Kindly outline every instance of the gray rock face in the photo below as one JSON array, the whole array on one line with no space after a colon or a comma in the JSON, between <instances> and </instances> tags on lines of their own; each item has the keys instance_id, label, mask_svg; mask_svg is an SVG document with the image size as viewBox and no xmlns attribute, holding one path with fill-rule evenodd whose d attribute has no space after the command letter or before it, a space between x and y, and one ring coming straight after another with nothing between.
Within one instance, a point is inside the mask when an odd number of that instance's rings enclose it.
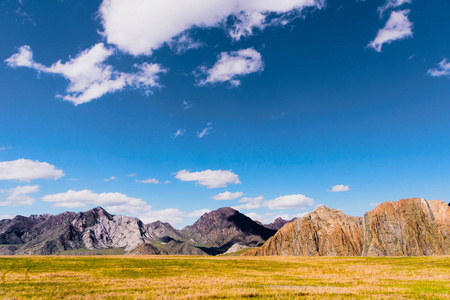
<instances>
[{"instance_id":1,"label":"gray rock face","mask_svg":"<svg viewBox=\"0 0 450 300\"><path fill-rule=\"evenodd\" d=\"M117 215L113 216L100 207L77 214L68 212L54 216L46 215L26 217L18 216L11 220L3 220L0 224L0 244L7 244L20 245L14 250L2 248L0 254L19 254L24 255L33 254L44 255L53 254L67 250L80 249L87 249L92 250L110 248L122 248L126 251L131 251L145 242L168 236L178 237L179 233L168 224L160 222L144 225L139 219Z\"/></svg>"},{"instance_id":2,"label":"gray rock face","mask_svg":"<svg viewBox=\"0 0 450 300\"><path fill-rule=\"evenodd\" d=\"M91 250L111 248L120 248L129 253L140 254L204 255L221 253L237 242L246 243L250 245L260 245L275 232L255 223L250 219L230 208L221 209L203 217L190 228L180 231L173 228L170 224L158 221L150 224L143 224L138 218L110 214L100 207L85 212L75 213L66 212L58 215L45 215L26 217L18 216L11 220L0 220L0 245L8 245L0 247L0 255L20 254L25 255L45 255L54 254L68 250L83 249Z\"/></svg>"}]
</instances>

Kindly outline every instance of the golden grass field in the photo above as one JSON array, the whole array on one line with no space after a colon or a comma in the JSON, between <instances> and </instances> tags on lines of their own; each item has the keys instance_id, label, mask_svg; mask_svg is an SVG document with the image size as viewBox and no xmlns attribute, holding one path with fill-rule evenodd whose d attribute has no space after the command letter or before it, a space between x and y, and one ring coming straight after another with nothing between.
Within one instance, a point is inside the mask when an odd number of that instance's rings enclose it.
<instances>
[{"instance_id":1,"label":"golden grass field","mask_svg":"<svg viewBox=\"0 0 450 300\"><path fill-rule=\"evenodd\" d=\"M79 256L34 256L30 257L0 257L0 299L197 299L237 299L241 298L304 299L450 299L450 257L353 258L335 257L199 257L161 256L97 256L93 257Z\"/></svg>"}]
</instances>

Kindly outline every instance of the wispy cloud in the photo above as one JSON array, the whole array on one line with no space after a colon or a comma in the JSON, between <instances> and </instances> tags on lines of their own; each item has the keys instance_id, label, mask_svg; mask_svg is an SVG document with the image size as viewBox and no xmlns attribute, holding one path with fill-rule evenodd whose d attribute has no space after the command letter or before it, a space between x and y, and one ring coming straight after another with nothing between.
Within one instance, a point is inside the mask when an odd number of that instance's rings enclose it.
<instances>
[{"instance_id":1,"label":"wispy cloud","mask_svg":"<svg viewBox=\"0 0 450 300\"><path fill-rule=\"evenodd\" d=\"M212 122L210 122L206 125L208 126L201 131L197 133L197 137L200 139L201 139L207 135L209 135L211 131L214 128L210 125L212 125Z\"/></svg>"},{"instance_id":2,"label":"wispy cloud","mask_svg":"<svg viewBox=\"0 0 450 300\"><path fill-rule=\"evenodd\" d=\"M380 17L383 17L385 11L392 9L394 9L404 5L405 4L411 4L412 2L412 0L386 0L385 4L382 6L378 7L378 10L380 14Z\"/></svg>"},{"instance_id":3,"label":"wispy cloud","mask_svg":"<svg viewBox=\"0 0 450 300\"><path fill-rule=\"evenodd\" d=\"M187 100L183 100L182 106L183 110L186 110L192 107L192 103L188 102Z\"/></svg>"},{"instance_id":4,"label":"wispy cloud","mask_svg":"<svg viewBox=\"0 0 450 300\"><path fill-rule=\"evenodd\" d=\"M388 44L394 41L409 38L414 36L412 30L413 24L408 18L410 10L403 10L401 11L396 11L392 12L389 19L386 24L384 28L379 30L376 37L368 46L374 48L377 52L381 52L382 46L387 43Z\"/></svg>"},{"instance_id":5,"label":"wispy cloud","mask_svg":"<svg viewBox=\"0 0 450 300\"><path fill-rule=\"evenodd\" d=\"M19 52L4 61L12 68L25 67L34 69L40 73L44 73L61 75L70 82L66 90L66 95L59 95L60 98L71 102L75 105L89 102L106 94L122 90L126 87L141 88L147 93L151 93L153 88L162 88L158 82L159 76L167 71L158 64L150 64L146 63L133 65L137 71L134 73L125 73L114 70L112 66L105 63L106 60L115 53L114 49L106 47L103 43L98 43L91 48L83 51L77 56L64 63L59 61L48 67L34 61L33 58L33 53L30 47L25 45L19 48Z\"/></svg>"},{"instance_id":6,"label":"wispy cloud","mask_svg":"<svg viewBox=\"0 0 450 300\"><path fill-rule=\"evenodd\" d=\"M264 70L264 66L261 55L259 52L252 48L251 48L230 52L222 52L219 57L215 65L210 69L203 67L200 68L202 73L206 75L206 79L201 79L198 83L199 86L221 82L228 82L234 87L238 86L242 83L238 78L242 76L257 72L260 72Z\"/></svg>"},{"instance_id":7,"label":"wispy cloud","mask_svg":"<svg viewBox=\"0 0 450 300\"><path fill-rule=\"evenodd\" d=\"M183 136L185 134L186 130L182 128L178 129L172 136L172 138L176 138L180 136Z\"/></svg>"},{"instance_id":8,"label":"wispy cloud","mask_svg":"<svg viewBox=\"0 0 450 300\"><path fill-rule=\"evenodd\" d=\"M116 177L115 176L111 176L111 177L104 179L105 182L112 181L116 179Z\"/></svg>"},{"instance_id":9,"label":"wispy cloud","mask_svg":"<svg viewBox=\"0 0 450 300\"><path fill-rule=\"evenodd\" d=\"M144 183L148 184L150 183L154 184L158 184L162 183L158 180L154 178L147 178L149 179L141 180L134 180L139 183Z\"/></svg>"},{"instance_id":10,"label":"wispy cloud","mask_svg":"<svg viewBox=\"0 0 450 300\"><path fill-rule=\"evenodd\" d=\"M445 57L440 63L439 63L437 68L432 68L428 70L427 74L431 76L436 77L450 76L450 61L449 63Z\"/></svg>"}]
</instances>

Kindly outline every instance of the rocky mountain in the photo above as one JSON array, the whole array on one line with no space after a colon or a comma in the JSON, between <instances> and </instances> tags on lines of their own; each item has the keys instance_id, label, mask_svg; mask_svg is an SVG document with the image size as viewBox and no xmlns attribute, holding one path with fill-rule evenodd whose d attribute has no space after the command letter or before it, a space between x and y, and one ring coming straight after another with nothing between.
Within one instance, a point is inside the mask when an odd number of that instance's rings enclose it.
<instances>
[{"instance_id":1,"label":"rocky mountain","mask_svg":"<svg viewBox=\"0 0 450 300\"><path fill-rule=\"evenodd\" d=\"M412 198L398 201L382 203L373 210L365 214L364 218L348 216L339 211L324 207L320 207L307 215L284 226L260 248L248 251L243 255L267 255L356 256L413 256L450 254L450 207L443 202L436 200L427 201L419 198Z\"/></svg>"},{"instance_id":2,"label":"rocky mountain","mask_svg":"<svg viewBox=\"0 0 450 300\"><path fill-rule=\"evenodd\" d=\"M55 254L70 250L78 250L82 249L91 250L114 248L121 248L127 253L135 254L182 255L199 255L223 253L236 242L249 246L261 245L276 232L259 225L231 208L220 209L204 216L192 226L180 231L173 228L170 224L158 221L150 224L143 224L138 218L110 214L100 206L96 208L85 212L75 213L68 212L57 215L34 215L30 217L18 216L10 220L0 220L0 255L28 255L32 254L41 255Z\"/></svg>"},{"instance_id":3,"label":"rocky mountain","mask_svg":"<svg viewBox=\"0 0 450 300\"><path fill-rule=\"evenodd\" d=\"M264 224L263 226L270 229L274 230L278 230L277 231L282 228L285 224L290 223L297 219L298 218L296 218L289 220L285 220L280 217L276 219L275 219L273 223L268 224Z\"/></svg>"},{"instance_id":4,"label":"rocky mountain","mask_svg":"<svg viewBox=\"0 0 450 300\"><path fill-rule=\"evenodd\" d=\"M211 249L200 248L207 252L212 250L211 254L217 254L225 252L233 245L237 243L243 244L247 246L254 247L262 245L265 241L274 235L277 231L265 227L257 223L248 217L229 207L225 207L203 215L199 220L192 225L186 227L180 231L184 236L188 237L195 243Z\"/></svg>"},{"instance_id":5,"label":"rocky mountain","mask_svg":"<svg viewBox=\"0 0 450 300\"><path fill-rule=\"evenodd\" d=\"M271 238L260 248L247 251L244 255L251 256L282 255L321 256L361 256L363 247L363 225L362 218L348 216L337 210L322 206L305 216L285 225Z\"/></svg>"},{"instance_id":6,"label":"rocky mountain","mask_svg":"<svg viewBox=\"0 0 450 300\"><path fill-rule=\"evenodd\" d=\"M279 231L263 226L235 210L227 207L205 214L195 223L180 230L173 228L170 224L159 221L145 225L137 218L110 214L100 207L81 213L66 212L56 215L33 215L29 217L17 216L12 219L0 220L0 255L43 255L63 253L69 250L77 250L71 254L94 254L103 249L122 249L125 253L139 255L215 255L225 253L233 253L247 247L260 247L246 251L244 255L293 255L318 256L409 256L450 254L450 207L441 201L414 198L391 202L385 202L366 214L364 218L347 216L340 211L321 206L303 217L289 223L279 218L269 227L276 228L285 223Z\"/></svg>"},{"instance_id":7,"label":"rocky mountain","mask_svg":"<svg viewBox=\"0 0 450 300\"><path fill-rule=\"evenodd\" d=\"M440 255L448 253L449 248L445 246L445 242L448 238L449 214L448 206L441 202L431 202L418 198L400 200L397 202L386 202L381 204L373 210L365 214L364 218L365 230L365 235L363 256L409 256L432 255ZM447 206L446 210L443 206Z\"/></svg>"}]
</instances>

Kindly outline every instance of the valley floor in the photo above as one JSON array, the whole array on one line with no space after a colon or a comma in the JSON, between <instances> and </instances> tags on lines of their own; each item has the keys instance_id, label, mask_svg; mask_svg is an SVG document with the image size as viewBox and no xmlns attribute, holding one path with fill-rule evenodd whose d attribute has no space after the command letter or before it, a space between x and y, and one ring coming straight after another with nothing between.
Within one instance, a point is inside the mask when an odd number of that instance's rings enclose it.
<instances>
[{"instance_id":1,"label":"valley floor","mask_svg":"<svg viewBox=\"0 0 450 300\"><path fill-rule=\"evenodd\" d=\"M13 257L0 257L0 299L21 299L25 298L56 299L198 299L221 298L318 299L450 299L450 256L429 257L374 258L314 257L229 257L107 256L85 257L63 256L51 256Z\"/></svg>"}]
</instances>

